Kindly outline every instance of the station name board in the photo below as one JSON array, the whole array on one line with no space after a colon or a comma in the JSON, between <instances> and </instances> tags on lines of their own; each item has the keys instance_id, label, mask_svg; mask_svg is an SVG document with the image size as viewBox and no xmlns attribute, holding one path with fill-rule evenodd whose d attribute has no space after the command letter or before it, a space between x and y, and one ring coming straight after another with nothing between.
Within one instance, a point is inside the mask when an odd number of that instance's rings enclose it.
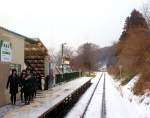
<instances>
[{"instance_id":1,"label":"station name board","mask_svg":"<svg viewBox=\"0 0 150 118\"><path fill-rule=\"evenodd\" d=\"M11 43L8 41L0 40L0 60L3 62L11 62L12 58L12 52Z\"/></svg>"}]
</instances>

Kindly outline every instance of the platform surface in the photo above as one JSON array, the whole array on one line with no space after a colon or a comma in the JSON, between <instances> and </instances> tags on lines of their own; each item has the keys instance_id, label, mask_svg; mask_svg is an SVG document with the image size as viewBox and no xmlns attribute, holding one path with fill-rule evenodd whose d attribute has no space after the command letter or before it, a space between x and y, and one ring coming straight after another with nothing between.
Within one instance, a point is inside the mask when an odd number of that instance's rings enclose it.
<instances>
[{"instance_id":1,"label":"platform surface","mask_svg":"<svg viewBox=\"0 0 150 118\"><path fill-rule=\"evenodd\" d=\"M91 79L91 77L82 77L71 81L57 86L52 88L49 90L38 92L37 96L30 105L25 105L19 101L15 104L17 105L8 105L1 107L0 108L0 118L36 118L42 115L43 113L52 108L58 104L66 97L72 93L80 87Z\"/></svg>"}]
</instances>

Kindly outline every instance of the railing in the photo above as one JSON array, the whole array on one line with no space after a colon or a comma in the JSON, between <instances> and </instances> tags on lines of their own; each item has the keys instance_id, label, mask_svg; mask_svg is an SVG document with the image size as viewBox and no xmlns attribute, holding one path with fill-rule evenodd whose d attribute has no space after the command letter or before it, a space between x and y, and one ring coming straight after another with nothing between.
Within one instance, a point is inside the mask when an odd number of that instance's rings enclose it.
<instances>
[{"instance_id":1,"label":"railing","mask_svg":"<svg viewBox=\"0 0 150 118\"><path fill-rule=\"evenodd\" d=\"M56 84L63 82L71 81L72 80L76 78L80 77L80 73L78 72L73 72L71 73L57 74L56 77Z\"/></svg>"}]
</instances>

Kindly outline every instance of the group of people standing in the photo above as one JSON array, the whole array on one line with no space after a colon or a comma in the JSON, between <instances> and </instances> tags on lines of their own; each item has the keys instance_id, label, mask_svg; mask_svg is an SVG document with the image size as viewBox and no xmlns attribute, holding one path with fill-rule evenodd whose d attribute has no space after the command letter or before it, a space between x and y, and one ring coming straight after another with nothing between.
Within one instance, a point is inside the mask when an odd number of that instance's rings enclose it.
<instances>
[{"instance_id":1,"label":"group of people standing","mask_svg":"<svg viewBox=\"0 0 150 118\"><path fill-rule=\"evenodd\" d=\"M16 94L18 93L18 89L20 86L20 94L21 102L24 102L26 106L27 105L31 103L29 102L32 101L35 96L36 98L36 91L39 89L43 89L41 90L48 89L48 83L47 83L49 80L50 79L48 75L45 80L44 77L39 76L41 75L36 74L36 72L35 71L31 71L30 69L23 70L20 76L17 75L17 73L16 69L12 69L12 71L9 77L8 76L7 86L7 90L9 86L10 91L9 91L11 95L10 99L12 104L16 104ZM44 83L46 86L43 85ZM44 86L44 88L42 87Z\"/></svg>"}]
</instances>

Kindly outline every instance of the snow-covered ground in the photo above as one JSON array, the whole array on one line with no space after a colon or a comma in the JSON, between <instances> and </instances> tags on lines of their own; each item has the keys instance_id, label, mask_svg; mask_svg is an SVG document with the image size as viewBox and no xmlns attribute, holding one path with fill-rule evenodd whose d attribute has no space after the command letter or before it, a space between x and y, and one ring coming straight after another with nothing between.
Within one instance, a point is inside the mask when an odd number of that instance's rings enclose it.
<instances>
[{"instance_id":1,"label":"snow-covered ground","mask_svg":"<svg viewBox=\"0 0 150 118\"><path fill-rule=\"evenodd\" d=\"M133 86L137 78L133 79L127 86L121 87L114 81L110 75L106 72L106 88L105 92L106 96L106 118L150 118L150 111L148 103L148 102L150 98L147 93L147 98L145 94L144 96L145 98L142 103L137 103L136 100L139 101L141 100L141 97L134 96L128 87L131 86L129 87ZM97 73L96 79L95 77L92 82L93 83L92 85L81 98L71 111L67 114L66 118L79 118L81 117L86 106L93 91L100 76L100 73ZM85 118L100 118L101 110L102 93L102 89L103 85L102 86L103 81L103 79L99 84L95 93L90 104L86 113ZM133 99L131 100L130 101L130 96Z\"/></svg>"},{"instance_id":2,"label":"snow-covered ground","mask_svg":"<svg viewBox=\"0 0 150 118\"><path fill-rule=\"evenodd\" d=\"M101 112L102 108L101 105L102 107L102 102L103 88L104 76L103 78L104 74L101 79L99 85L98 83L97 89L96 89L91 101L86 112L84 117L87 118L96 118L101 116Z\"/></svg>"},{"instance_id":3,"label":"snow-covered ground","mask_svg":"<svg viewBox=\"0 0 150 118\"><path fill-rule=\"evenodd\" d=\"M105 75L106 82L105 87L105 91L106 97L105 95L106 105L106 118L150 118L150 93L146 93L145 95L141 96L137 96L133 95L132 91L132 87L133 87L135 82L138 80L139 76L137 76L130 81L127 85L123 86L121 86L114 80L112 78L107 72L105 72L106 76ZM81 85L90 79L90 78L82 78L75 80L56 87L48 91L45 91L38 95L38 96L31 105L29 105L25 106L17 103L17 106L7 105L4 107L0 108L0 118L2 117L9 118L35 118L37 117L59 101L76 89ZM92 84L84 94L82 95L80 99L76 104L66 116L66 118L81 118L82 115L87 104L102 73L100 72L98 73L97 73L96 77L91 80ZM85 118L99 118L101 117L101 113L103 86L103 78L104 80L103 76L93 96L85 115Z\"/></svg>"},{"instance_id":4,"label":"snow-covered ground","mask_svg":"<svg viewBox=\"0 0 150 118\"><path fill-rule=\"evenodd\" d=\"M90 77L83 77L79 78L55 87L49 90L40 92L37 96L37 98L29 105L24 105L20 103L20 101L17 102L17 105L7 105L0 108L0 118L36 118L43 114L45 112L49 109L56 105L66 97L79 88L84 84L92 78Z\"/></svg>"},{"instance_id":5,"label":"snow-covered ground","mask_svg":"<svg viewBox=\"0 0 150 118\"><path fill-rule=\"evenodd\" d=\"M146 116L144 113L137 105L122 97L122 94L120 94L119 89L118 90L115 82L112 78L112 77L107 74L106 77L106 104L107 114L107 118L149 118L149 116Z\"/></svg>"},{"instance_id":6,"label":"snow-covered ground","mask_svg":"<svg viewBox=\"0 0 150 118\"><path fill-rule=\"evenodd\" d=\"M130 103L135 105L144 115L145 117L143 118L150 118L150 91L145 91L147 92L143 95L139 96L134 95L133 93L133 89L134 85L138 80L140 76L141 75L138 75L134 77L128 84L124 86L120 86L120 83L119 82L115 82L115 86L118 90L123 98L124 99L128 100L129 102L130 100Z\"/></svg>"},{"instance_id":7,"label":"snow-covered ground","mask_svg":"<svg viewBox=\"0 0 150 118\"><path fill-rule=\"evenodd\" d=\"M92 94L101 75L101 73L97 73L96 77L91 80L92 85L88 89L82 96L80 99L71 110L66 116L66 118L81 118L81 117L83 113L85 108L86 108L88 101L89 101ZM85 116L89 115L93 118L95 117L90 114L94 114L96 118L96 114L100 114L100 112L96 110L99 110L100 108L99 104L101 104L101 99L101 97L98 98L100 98L100 99L96 99L96 101L92 101L95 103L90 104L90 108L87 110L92 112L90 112ZM103 94L99 91L99 89L95 92L97 92L97 94L93 95L98 97L99 95L101 96ZM95 110L91 110L89 109L91 108L93 109L93 106ZM102 83L101 81L100 83ZM97 87L99 88L101 87Z\"/></svg>"}]
</instances>

